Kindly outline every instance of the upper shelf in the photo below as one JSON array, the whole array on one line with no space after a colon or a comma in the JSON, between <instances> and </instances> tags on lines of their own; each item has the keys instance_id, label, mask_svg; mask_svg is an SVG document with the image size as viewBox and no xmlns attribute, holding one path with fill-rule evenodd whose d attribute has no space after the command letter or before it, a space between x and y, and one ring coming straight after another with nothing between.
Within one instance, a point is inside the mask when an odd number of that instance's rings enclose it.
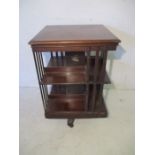
<instances>
[{"instance_id":1,"label":"upper shelf","mask_svg":"<svg viewBox=\"0 0 155 155\"><path fill-rule=\"evenodd\" d=\"M60 56L51 58L48 63L47 67L44 68L46 72L51 71L58 70L58 71L64 68L65 69L70 68L68 67L73 67L74 69L78 69L82 68L84 69L86 67L87 63L86 64L87 60L87 57L83 55L80 56L75 54L74 56L66 56L62 57ZM90 56L90 70L91 72L94 67L95 63L95 56ZM102 57L99 57L98 67L101 68L102 63L103 59ZM80 70L83 71L85 70Z\"/></svg>"},{"instance_id":2,"label":"upper shelf","mask_svg":"<svg viewBox=\"0 0 155 155\"><path fill-rule=\"evenodd\" d=\"M87 77L85 72L71 72L73 73L67 72L52 72L50 73L45 73L45 74L42 79L41 82L41 84L85 84L87 81Z\"/></svg>"},{"instance_id":3,"label":"upper shelf","mask_svg":"<svg viewBox=\"0 0 155 155\"><path fill-rule=\"evenodd\" d=\"M29 43L31 45L62 45L75 44L73 45L79 44L90 45L97 44L114 43L118 44L120 41L117 37L108 30L105 26L101 25L60 25L56 26L47 26L40 31Z\"/></svg>"},{"instance_id":4,"label":"upper shelf","mask_svg":"<svg viewBox=\"0 0 155 155\"><path fill-rule=\"evenodd\" d=\"M45 73L41 81L42 84L77 84L94 83L94 71L95 57L91 57L90 60L90 67L88 72L87 73L86 58L85 56L79 56L79 62L76 62L72 61L72 57L70 56L64 56L66 57L61 57L50 59L50 60L47 67L44 68L45 72ZM102 83L109 84L110 82L110 80L106 72L105 78L104 76L101 72L102 66L102 60L100 57L98 65L98 70L97 79L95 83L102 84Z\"/></svg>"}]
</instances>

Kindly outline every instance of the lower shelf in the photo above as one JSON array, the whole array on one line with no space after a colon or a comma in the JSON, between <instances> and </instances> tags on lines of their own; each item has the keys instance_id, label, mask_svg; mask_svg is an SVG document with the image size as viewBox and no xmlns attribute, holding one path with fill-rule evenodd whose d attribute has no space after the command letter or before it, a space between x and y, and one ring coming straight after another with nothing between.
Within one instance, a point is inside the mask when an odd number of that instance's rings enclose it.
<instances>
[{"instance_id":1,"label":"lower shelf","mask_svg":"<svg viewBox=\"0 0 155 155\"><path fill-rule=\"evenodd\" d=\"M86 101L86 97L85 95L81 95L75 94L77 95L68 95L56 94L58 95L54 94L56 95L49 95L49 97L47 103L46 111L51 112L49 113L53 112L52 113L56 111L80 111L84 111L85 106L84 108L84 106Z\"/></svg>"},{"instance_id":2,"label":"lower shelf","mask_svg":"<svg viewBox=\"0 0 155 155\"><path fill-rule=\"evenodd\" d=\"M102 102L101 103L97 103L97 105L94 111L87 111L81 110L82 106L77 106L77 104L80 105L80 103L81 101L82 104L82 99L79 103L78 101L73 109L76 111L63 111L60 107L60 109L55 108L55 107L52 103L51 105L53 106L49 106L50 104L50 100L47 107L45 111L45 117L48 118L68 118L66 119L73 118L92 118L107 117L107 111L106 106L103 99L102 98ZM81 107L79 109L76 107ZM75 105L74 103L73 105Z\"/></svg>"},{"instance_id":3,"label":"lower shelf","mask_svg":"<svg viewBox=\"0 0 155 155\"><path fill-rule=\"evenodd\" d=\"M59 94L59 95L63 94L61 95L72 94L70 95L75 94L79 94L83 95L86 94L86 85L77 85L73 84L71 85L52 85L52 87L49 95L52 96Z\"/></svg>"}]
</instances>

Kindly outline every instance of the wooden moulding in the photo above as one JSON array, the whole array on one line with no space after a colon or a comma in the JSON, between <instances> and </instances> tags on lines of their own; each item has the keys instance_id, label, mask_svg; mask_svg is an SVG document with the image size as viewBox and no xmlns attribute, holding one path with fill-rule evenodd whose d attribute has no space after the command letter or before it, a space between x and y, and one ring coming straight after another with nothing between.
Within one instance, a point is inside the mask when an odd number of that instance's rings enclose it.
<instances>
[{"instance_id":1,"label":"wooden moulding","mask_svg":"<svg viewBox=\"0 0 155 155\"><path fill-rule=\"evenodd\" d=\"M92 50L96 50L99 47L105 47L109 50L116 50L116 48L118 44L119 43L110 43L108 44L97 44L99 45L93 44L95 45L91 44L87 44L82 46L81 44L79 45L67 45L69 46L65 45L63 46L59 45L61 46L55 45L56 46L51 45L53 46L47 45L33 45L32 48L33 51L43 52L52 51L56 51L60 50L61 51L65 51L76 52L83 51L87 48L91 47Z\"/></svg>"}]
</instances>

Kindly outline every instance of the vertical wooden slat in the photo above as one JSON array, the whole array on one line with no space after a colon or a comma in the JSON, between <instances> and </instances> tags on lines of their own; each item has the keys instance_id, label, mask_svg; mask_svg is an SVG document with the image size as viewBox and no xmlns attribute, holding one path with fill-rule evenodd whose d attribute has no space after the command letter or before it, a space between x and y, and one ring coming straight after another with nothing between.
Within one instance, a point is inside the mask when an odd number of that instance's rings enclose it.
<instances>
[{"instance_id":1,"label":"vertical wooden slat","mask_svg":"<svg viewBox=\"0 0 155 155\"><path fill-rule=\"evenodd\" d=\"M43 84L40 84L40 85L42 89L44 100L46 106L47 97L46 99L45 89Z\"/></svg>"},{"instance_id":2,"label":"vertical wooden slat","mask_svg":"<svg viewBox=\"0 0 155 155\"><path fill-rule=\"evenodd\" d=\"M49 61L53 62L53 57L54 59L53 52L54 51L50 51L51 53L51 60Z\"/></svg>"},{"instance_id":3,"label":"vertical wooden slat","mask_svg":"<svg viewBox=\"0 0 155 155\"><path fill-rule=\"evenodd\" d=\"M55 51L56 57L55 55L57 66L59 66L58 55L58 51Z\"/></svg>"},{"instance_id":4,"label":"vertical wooden slat","mask_svg":"<svg viewBox=\"0 0 155 155\"><path fill-rule=\"evenodd\" d=\"M89 81L90 68L90 50L87 50L86 54L87 52L87 80Z\"/></svg>"},{"instance_id":5,"label":"vertical wooden slat","mask_svg":"<svg viewBox=\"0 0 155 155\"><path fill-rule=\"evenodd\" d=\"M98 80L102 80L105 81L104 78L105 80L106 69L106 65L108 52L106 48L107 47L102 47L101 50L103 58L101 59L103 59L102 64L101 70L100 73L101 71L100 75L100 79ZM99 99L101 103L102 99L102 94L103 96L102 92L103 94L104 83L103 81L103 85L102 83L99 94L100 95L100 99Z\"/></svg>"},{"instance_id":6,"label":"vertical wooden slat","mask_svg":"<svg viewBox=\"0 0 155 155\"><path fill-rule=\"evenodd\" d=\"M85 110L87 111L88 110L89 102L89 80L90 66L90 49L86 49L87 62L86 60L87 64L87 78L86 91L86 101Z\"/></svg>"},{"instance_id":7,"label":"vertical wooden slat","mask_svg":"<svg viewBox=\"0 0 155 155\"><path fill-rule=\"evenodd\" d=\"M99 88L98 101L100 104L102 100L103 85L103 84L100 84L98 90Z\"/></svg>"},{"instance_id":8,"label":"vertical wooden slat","mask_svg":"<svg viewBox=\"0 0 155 155\"><path fill-rule=\"evenodd\" d=\"M53 60L53 51L51 51L51 57Z\"/></svg>"},{"instance_id":9,"label":"vertical wooden slat","mask_svg":"<svg viewBox=\"0 0 155 155\"><path fill-rule=\"evenodd\" d=\"M106 71L106 66L107 56L108 50L107 52L106 48L102 48L102 51L101 51L103 54L103 58L101 70L100 77L100 81L101 79L102 77L102 80L104 80Z\"/></svg>"},{"instance_id":10,"label":"vertical wooden slat","mask_svg":"<svg viewBox=\"0 0 155 155\"><path fill-rule=\"evenodd\" d=\"M96 100L96 84L93 84L93 92L92 97L93 95L92 104L92 109L90 110L94 111L95 110Z\"/></svg>"},{"instance_id":11,"label":"vertical wooden slat","mask_svg":"<svg viewBox=\"0 0 155 155\"><path fill-rule=\"evenodd\" d=\"M48 93L47 86L43 84L42 85L45 98L45 102L47 103L48 97Z\"/></svg>"},{"instance_id":12,"label":"vertical wooden slat","mask_svg":"<svg viewBox=\"0 0 155 155\"><path fill-rule=\"evenodd\" d=\"M63 59L63 63L65 67L67 64L66 62L67 58L66 51L63 51L63 55L65 59L64 61Z\"/></svg>"},{"instance_id":13,"label":"vertical wooden slat","mask_svg":"<svg viewBox=\"0 0 155 155\"><path fill-rule=\"evenodd\" d=\"M62 51L60 52L61 58L63 58L63 52Z\"/></svg>"},{"instance_id":14,"label":"vertical wooden slat","mask_svg":"<svg viewBox=\"0 0 155 155\"><path fill-rule=\"evenodd\" d=\"M60 59L61 65L62 66L64 66L63 61L63 51L60 51L60 55L61 61Z\"/></svg>"},{"instance_id":15,"label":"vertical wooden slat","mask_svg":"<svg viewBox=\"0 0 155 155\"><path fill-rule=\"evenodd\" d=\"M89 84L87 82L86 89L86 99L85 110L87 111L88 110L89 102Z\"/></svg>"},{"instance_id":16,"label":"vertical wooden slat","mask_svg":"<svg viewBox=\"0 0 155 155\"><path fill-rule=\"evenodd\" d=\"M94 73L94 81L96 82L98 74L98 70L99 56L99 49L96 51L95 60Z\"/></svg>"},{"instance_id":17,"label":"vertical wooden slat","mask_svg":"<svg viewBox=\"0 0 155 155\"><path fill-rule=\"evenodd\" d=\"M58 58L58 51L56 51L56 58Z\"/></svg>"},{"instance_id":18,"label":"vertical wooden slat","mask_svg":"<svg viewBox=\"0 0 155 155\"><path fill-rule=\"evenodd\" d=\"M92 106L92 111L96 110L95 109L96 103L96 84L97 80L96 82L98 74L98 69L99 55L99 49L96 50L95 60L94 73L93 77L94 75L93 82L93 93Z\"/></svg>"}]
</instances>

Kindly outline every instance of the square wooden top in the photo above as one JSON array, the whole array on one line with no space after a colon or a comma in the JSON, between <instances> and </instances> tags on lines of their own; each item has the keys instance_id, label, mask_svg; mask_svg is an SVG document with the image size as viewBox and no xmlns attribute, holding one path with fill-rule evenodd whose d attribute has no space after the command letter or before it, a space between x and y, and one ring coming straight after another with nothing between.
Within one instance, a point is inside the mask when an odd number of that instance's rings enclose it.
<instances>
[{"instance_id":1,"label":"square wooden top","mask_svg":"<svg viewBox=\"0 0 155 155\"><path fill-rule=\"evenodd\" d=\"M101 25L60 25L56 26L47 26L40 31L29 43L31 45L46 45L51 44L49 45L66 44L103 44L108 42L109 43L119 43L120 41L117 37L110 32L105 26Z\"/></svg>"}]
</instances>

